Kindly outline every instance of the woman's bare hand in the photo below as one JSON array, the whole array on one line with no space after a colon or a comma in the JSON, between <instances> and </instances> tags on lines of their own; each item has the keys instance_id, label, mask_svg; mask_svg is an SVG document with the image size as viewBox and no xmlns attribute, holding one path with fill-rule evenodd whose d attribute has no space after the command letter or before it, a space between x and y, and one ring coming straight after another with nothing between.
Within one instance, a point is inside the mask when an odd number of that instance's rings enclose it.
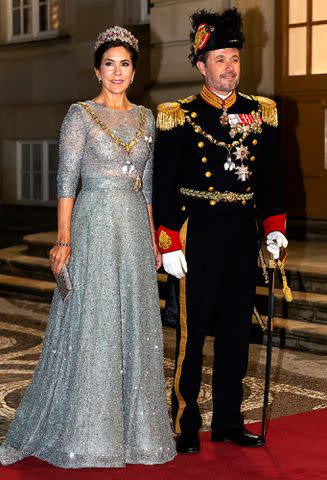
<instances>
[{"instance_id":1,"label":"woman's bare hand","mask_svg":"<svg viewBox=\"0 0 327 480\"><path fill-rule=\"evenodd\" d=\"M154 242L153 247L154 254L155 260L155 265L157 271L162 265L162 256L159 250L159 248L156 242Z\"/></svg>"},{"instance_id":2,"label":"woman's bare hand","mask_svg":"<svg viewBox=\"0 0 327 480\"><path fill-rule=\"evenodd\" d=\"M54 273L58 275L61 271L64 265L69 263L71 255L71 247L55 245L51 250L50 253L50 265L53 272Z\"/></svg>"}]
</instances>

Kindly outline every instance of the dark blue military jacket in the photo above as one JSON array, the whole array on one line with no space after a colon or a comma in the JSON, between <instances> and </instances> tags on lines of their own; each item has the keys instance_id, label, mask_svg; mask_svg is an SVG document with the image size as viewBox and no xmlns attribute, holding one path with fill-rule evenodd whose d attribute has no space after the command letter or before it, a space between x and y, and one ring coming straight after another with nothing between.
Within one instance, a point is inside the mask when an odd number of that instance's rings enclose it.
<instances>
[{"instance_id":1,"label":"dark blue military jacket","mask_svg":"<svg viewBox=\"0 0 327 480\"><path fill-rule=\"evenodd\" d=\"M269 230L274 229L284 231L285 218L282 194L276 129L277 125L277 112L275 102L265 97L251 97L234 91L231 98L224 103L205 87L201 93L183 100L159 105L157 122L158 130L154 155L154 188L153 201L156 227L178 231L187 217L194 212L206 216L206 212L214 209L218 216L228 214L239 213L241 209L254 210L259 219L269 224Z\"/></svg>"}]
</instances>

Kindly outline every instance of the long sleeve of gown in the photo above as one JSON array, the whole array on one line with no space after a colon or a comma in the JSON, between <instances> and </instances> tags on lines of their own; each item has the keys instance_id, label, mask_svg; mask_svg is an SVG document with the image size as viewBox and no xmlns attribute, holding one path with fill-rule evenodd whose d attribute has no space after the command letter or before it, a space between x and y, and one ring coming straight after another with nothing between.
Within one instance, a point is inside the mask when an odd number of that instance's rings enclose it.
<instances>
[{"instance_id":1,"label":"long sleeve of gown","mask_svg":"<svg viewBox=\"0 0 327 480\"><path fill-rule=\"evenodd\" d=\"M75 198L77 186L81 171L81 163L86 140L86 131L80 105L74 104L70 106L61 127L59 146L59 161L57 177L57 198L66 197Z\"/></svg>"},{"instance_id":2,"label":"long sleeve of gown","mask_svg":"<svg viewBox=\"0 0 327 480\"><path fill-rule=\"evenodd\" d=\"M152 204L153 177L153 155L154 151L155 131L155 121L152 112L148 110L149 134L151 141L149 141L149 154L148 158L143 174L143 191L147 205Z\"/></svg>"}]
</instances>

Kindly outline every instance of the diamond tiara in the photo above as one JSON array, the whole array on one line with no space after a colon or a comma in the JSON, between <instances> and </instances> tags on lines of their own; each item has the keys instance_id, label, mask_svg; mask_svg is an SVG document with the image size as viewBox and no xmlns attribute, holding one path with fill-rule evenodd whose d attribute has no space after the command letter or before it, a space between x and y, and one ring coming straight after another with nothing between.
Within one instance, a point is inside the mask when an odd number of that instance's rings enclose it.
<instances>
[{"instance_id":1,"label":"diamond tiara","mask_svg":"<svg viewBox=\"0 0 327 480\"><path fill-rule=\"evenodd\" d=\"M99 34L97 40L95 44L95 50L97 50L99 46L106 42L111 41L119 40L125 43L130 44L138 53L139 49L138 44L138 40L133 36L131 32L122 27L118 26L115 26L110 28Z\"/></svg>"}]
</instances>

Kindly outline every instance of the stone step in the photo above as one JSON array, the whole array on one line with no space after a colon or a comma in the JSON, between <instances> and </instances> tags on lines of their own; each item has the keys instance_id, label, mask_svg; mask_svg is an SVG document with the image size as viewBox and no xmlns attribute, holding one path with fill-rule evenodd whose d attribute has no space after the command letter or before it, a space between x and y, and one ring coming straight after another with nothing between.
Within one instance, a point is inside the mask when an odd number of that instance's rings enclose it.
<instances>
[{"instance_id":1,"label":"stone step","mask_svg":"<svg viewBox=\"0 0 327 480\"><path fill-rule=\"evenodd\" d=\"M27 235L23 237L23 242L27 247L26 254L31 256L47 258L49 257L49 251L54 244L57 238L57 233L53 231L49 232L43 232L31 234Z\"/></svg>"},{"instance_id":2,"label":"stone step","mask_svg":"<svg viewBox=\"0 0 327 480\"><path fill-rule=\"evenodd\" d=\"M28 248L27 245L17 245L0 250L0 272L4 274L31 278L41 280L53 281L53 277L49 263L49 258L27 255Z\"/></svg>"},{"instance_id":3,"label":"stone step","mask_svg":"<svg viewBox=\"0 0 327 480\"><path fill-rule=\"evenodd\" d=\"M28 320L30 326L44 329L48 319L49 309L50 308L49 303L38 302L34 302L13 298L6 298L0 297L0 321L12 324L12 325L18 322L20 324L27 320Z\"/></svg>"},{"instance_id":4,"label":"stone step","mask_svg":"<svg viewBox=\"0 0 327 480\"><path fill-rule=\"evenodd\" d=\"M284 299L283 293L281 289L275 288L275 306L274 313L276 317L290 318L305 322L311 322L327 324L327 295L316 293L293 291L293 300L291 303L287 303ZM256 306L260 313L267 314L267 299L268 291L267 287L257 286L256 293ZM167 275L159 272L158 277L160 297L165 297L165 286L167 278Z\"/></svg>"},{"instance_id":5,"label":"stone step","mask_svg":"<svg viewBox=\"0 0 327 480\"><path fill-rule=\"evenodd\" d=\"M319 323L298 321L297 320L275 317L273 322L274 326L272 336L272 344L280 348L284 348L307 351L315 353L327 353L327 326ZM252 330L251 341L255 343L266 343L267 335L263 333L261 328L253 314L252 321ZM267 315L262 315L263 322L267 322ZM161 309L163 309L165 301L161 300Z\"/></svg>"},{"instance_id":6,"label":"stone step","mask_svg":"<svg viewBox=\"0 0 327 480\"><path fill-rule=\"evenodd\" d=\"M318 293L322 293L327 295L327 272L325 273L319 270L299 270L293 267L289 267L287 273L287 277L290 288L295 291L300 291Z\"/></svg>"},{"instance_id":7,"label":"stone step","mask_svg":"<svg viewBox=\"0 0 327 480\"><path fill-rule=\"evenodd\" d=\"M22 299L46 302L51 302L55 286L55 281L48 281L10 275L0 274L0 296L7 297L12 297ZM165 301L160 298L160 308L163 309L165 305Z\"/></svg>"},{"instance_id":8,"label":"stone step","mask_svg":"<svg viewBox=\"0 0 327 480\"><path fill-rule=\"evenodd\" d=\"M56 282L51 281L41 280L24 277L10 275L0 274L0 296L7 297L11 297L29 300L42 301L51 301Z\"/></svg>"},{"instance_id":9,"label":"stone step","mask_svg":"<svg viewBox=\"0 0 327 480\"><path fill-rule=\"evenodd\" d=\"M289 264L291 265L286 264L286 275L289 287L294 291L310 292L315 293L327 294L327 272L319 268L315 268L311 265L300 269L298 265ZM258 268L257 280L257 284L263 286L264 284L261 268ZM276 286L282 287L282 281L280 273L276 271Z\"/></svg>"},{"instance_id":10,"label":"stone step","mask_svg":"<svg viewBox=\"0 0 327 480\"><path fill-rule=\"evenodd\" d=\"M273 344L279 347L306 350L314 352L325 353L327 350L327 325L313 322L306 322L282 318L275 318L274 323ZM23 300L32 300L42 302L50 302L52 297L55 286L54 282L47 281L9 275L0 274L0 296L13 298ZM254 338L256 342L262 343L265 337L263 334L256 321L253 316L253 322ZM157 274L161 283L165 281L165 274ZM162 298L160 301L160 308L163 310L165 302Z\"/></svg>"},{"instance_id":11,"label":"stone step","mask_svg":"<svg viewBox=\"0 0 327 480\"><path fill-rule=\"evenodd\" d=\"M300 270L296 267L292 265L286 272L289 287L295 292L303 292L319 294L327 296L327 272L325 273L318 269L306 270ZM260 268L258 268L257 281L258 286L264 287L265 283ZM280 273L276 271L276 287L282 287L282 281ZM164 284L168 276L164 273L160 273L160 281Z\"/></svg>"},{"instance_id":12,"label":"stone step","mask_svg":"<svg viewBox=\"0 0 327 480\"><path fill-rule=\"evenodd\" d=\"M316 242L307 245L297 241L292 241L290 245L286 269L289 285L293 291L304 291L316 293L323 293L327 294L327 277L326 258L327 256L325 244ZM50 231L27 235L23 237L23 242L27 247L25 255L36 257L48 258L49 251L54 244L56 239L56 232ZM263 278L261 273L261 269L258 269L258 284L263 286ZM277 272L276 279L276 285L281 287L281 278Z\"/></svg>"},{"instance_id":13,"label":"stone step","mask_svg":"<svg viewBox=\"0 0 327 480\"><path fill-rule=\"evenodd\" d=\"M289 284L294 292L294 301L290 306L280 301L277 293L276 314L279 316L298 318L309 321L326 322L326 304L323 298L323 293L327 288L327 275L324 275L320 272L301 272L297 270L288 270ZM52 281L53 277L49 264L49 257L31 255L31 251L35 252L34 245L32 251L27 244L0 249L0 272L9 275L25 276L33 279ZM34 234L29 236L33 238L33 245L36 237L38 248L45 252L53 243L49 244L49 234ZM165 287L167 275L161 271L158 275L159 287L161 296L165 298ZM263 286L263 278L260 272L258 274L258 285ZM276 279L276 287L281 286L281 279L277 272ZM305 295L298 295L297 292L307 292ZM308 292L315 293L311 297ZM310 307L311 303L313 307L312 313ZM315 305L316 301L318 304L316 309ZM258 303L262 304L260 298ZM296 312L300 309L299 313Z\"/></svg>"},{"instance_id":14,"label":"stone step","mask_svg":"<svg viewBox=\"0 0 327 480\"><path fill-rule=\"evenodd\" d=\"M289 303L284 300L282 289L275 289L274 301L274 313L276 317L280 317L294 319L305 322L311 322L327 324L327 295L317 293L293 291L293 301ZM258 286L256 290L256 305L260 313L267 313L267 303L268 289L265 287Z\"/></svg>"},{"instance_id":15,"label":"stone step","mask_svg":"<svg viewBox=\"0 0 327 480\"><path fill-rule=\"evenodd\" d=\"M293 349L317 353L326 354L327 350L327 326L319 323L306 322L290 319L275 317L273 323L274 327L272 335L272 345L281 348ZM267 336L262 334L262 331L253 316L252 322L253 324L253 330L252 339L256 343L266 343ZM266 320L267 316L263 316L263 319Z\"/></svg>"},{"instance_id":16,"label":"stone step","mask_svg":"<svg viewBox=\"0 0 327 480\"><path fill-rule=\"evenodd\" d=\"M273 345L282 348L287 348L301 350L306 350L318 353L327 353L327 296L319 294L311 294L303 292L293 292L293 303L288 303L284 301L283 293L281 289L275 289L275 308L274 329L272 339ZM267 288L258 286L256 292L256 305L261 302L263 307L258 311L266 311L267 305ZM264 343L266 338L258 324L254 316L253 317L252 340L258 343ZM158 276L159 290L164 290L167 279L167 274L160 272ZM299 321L296 316L291 316L291 313L302 311L302 317ZM283 304L288 316L283 315L282 308ZM263 320L267 321L267 315L262 315Z\"/></svg>"},{"instance_id":17,"label":"stone step","mask_svg":"<svg viewBox=\"0 0 327 480\"><path fill-rule=\"evenodd\" d=\"M49 266L49 262L48 258L37 256L32 256L27 254L29 246L25 245L20 245L0 250L0 272L6 276L26 277L27 279L50 282L53 282L53 276ZM280 317L289 318L295 318L298 320L320 323L327 323L327 296L320 293L314 293L297 291L293 291L294 300L291 304L284 301L282 292L278 287L275 291L275 315ZM258 286L256 304L259 311L266 314L267 302L267 291L266 287ZM166 293L166 285L167 275L162 272L158 272L158 278L160 297L165 299ZM48 245L47 240L48 236L44 237L44 234L33 234L33 243L36 236L39 237L39 244Z\"/></svg>"},{"instance_id":18,"label":"stone step","mask_svg":"<svg viewBox=\"0 0 327 480\"><path fill-rule=\"evenodd\" d=\"M279 272L276 276L275 307L275 328L273 334L273 344L278 346L320 352L327 352L327 272L326 263L327 253L326 248L322 243L316 244L303 244L293 241L293 246L288 257L287 272L289 284L293 291L294 301L288 305L283 299ZM45 232L24 236L22 245L6 248L0 250L0 295L13 298L50 303L55 285L49 265L49 259L48 254L56 239L56 232ZM267 288L263 286L263 278L259 268L258 273L258 282L256 303L258 310L264 314L267 307ZM160 305L163 310L165 302L167 275L161 270L158 274L158 281L161 300ZM253 339L260 343L264 342L265 338L255 320L253 326Z\"/></svg>"}]
</instances>

